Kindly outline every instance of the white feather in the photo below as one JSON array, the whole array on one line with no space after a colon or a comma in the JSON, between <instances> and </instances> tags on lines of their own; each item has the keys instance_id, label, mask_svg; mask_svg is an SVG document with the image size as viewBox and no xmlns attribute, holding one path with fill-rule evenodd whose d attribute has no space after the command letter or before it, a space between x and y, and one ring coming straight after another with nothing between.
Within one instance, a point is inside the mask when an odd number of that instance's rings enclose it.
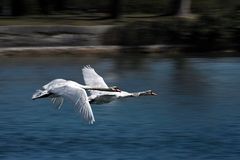
<instances>
[{"instance_id":1,"label":"white feather","mask_svg":"<svg viewBox=\"0 0 240 160\"><path fill-rule=\"evenodd\" d=\"M89 66L85 66L82 70L83 77L84 81L87 86L95 87L104 88L108 88L108 87L103 78L95 72L95 70ZM91 95L96 95L104 93L104 91L100 91L92 90L90 91Z\"/></svg>"},{"instance_id":2,"label":"white feather","mask_svg":"<svg viewBox=\"0 0 240 160\"><path fill-rule=\"evenodd\" d=\"M61 109L62 104L63 106L64 98L62 97L53 97L51 100L54 105L56 105L57 109Z\"/></svg>"},{"instance_id":3,"label":"white feather","mask_svg":"<svg viewBox=\"0 0 240 160\"><path fill-rule=\"evenodd\" d=\"M48 91L50 92L58 96L59 96L70 99L74 104L74 105L80 113L84 119L90 123L91 124L95 121L94 117L90 104L89 104L86 92L84 89L78 86L74 85L75 84L71 82L73 81L66 81L64 85L63 84L57 87L50 87L52 88Z\"/></svg>"},{"instance_id":4,"label":"white feather","mask_svg":"<svg viewBox=\"0 0 240 160\"><path fill-rule=\"evenodd\" d=\"M50 90L51 88L58 87L64 85L67 81L68 80L60 79L56 79L54 80L53 80L47 84L42 87L42 88L46 90Z\"/></svg>"}]
</instances>

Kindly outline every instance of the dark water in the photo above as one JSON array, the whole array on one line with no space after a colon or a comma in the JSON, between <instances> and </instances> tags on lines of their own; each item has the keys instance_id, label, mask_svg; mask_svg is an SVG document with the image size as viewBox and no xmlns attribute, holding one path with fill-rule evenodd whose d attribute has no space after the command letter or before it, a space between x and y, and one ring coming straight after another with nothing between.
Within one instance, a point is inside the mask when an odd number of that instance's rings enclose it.
<instances>
[{"instance_id":1,"label":"dark water","mask_svg":"<svg viewBox=\"0 0 240 160\"><path fill-rule=\"evenodd\" d=\"M176 59L163 59L156 57L133 57L101 58L63 57L27 58L1 57L0 62L0 160L40 160L48 159L52 160L79 159L114 160L119 159L162 159L166 160L191 159L197 160L201 159L218 160L226 159L237 160L240 156L240 58L234 58L200 59L196 58ZM103 76L109 85L116 85L128 91L154 89L160 96L152 97L131 98L100 106L92 106L96 121L95 125L88 125L82 121L69 102L65 103L61 111L56 110L48 100L31 101L31 94L42 85L55 78L64 78L82 82L81 67L88 64L95 68L97 72Z\"/></svg>"}]
</instances>

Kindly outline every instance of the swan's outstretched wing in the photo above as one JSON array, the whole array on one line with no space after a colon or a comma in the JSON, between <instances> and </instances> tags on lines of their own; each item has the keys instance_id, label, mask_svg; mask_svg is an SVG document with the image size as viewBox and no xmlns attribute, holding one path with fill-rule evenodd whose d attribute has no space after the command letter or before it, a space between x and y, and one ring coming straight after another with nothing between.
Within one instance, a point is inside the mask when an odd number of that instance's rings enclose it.
<instances>
[{"instance_id":1,"label":"swan's outstretched wing","mask_svg":"<svg viewBox=\"0 0 240 160\"><path fill-rule=\"evenodd\" d=\"M55 106L56 104L57 109L60 109L64 101L64 98L62 97L53 97L51 100L51 101Z\"/></svg>"},{"instance_id":2,"label":"swan's outstretched wing","mask_svg":"<svg viewBox=\"0 0 240 160\"><path fill-rule=\"evenodd\" d=\"M53 88L48 92L50 92L59 96L61 96L70 99L74 104L77 109L84 119L85 120L92 124L95 120L94 117L90 104L89 104L87 95L85 90L82 88L70 85L71 84L64 84L64 85L54 88Z\"/></svg>"},{"instance_id":3,"label":"swan's outstretched wing","mask_svg":"<svg viewBox=\"0 0 240 160\"><path fill-rule=\"evenodd\" d=\"M46 90L50 90L50 89L55 87L60 86L67 82L67 80L61 79L55 79L53 80L47 84L42 87L42 88Z\"/></svg>"},{"instance_id":4,"label":"swan's outstretched wing","mask_svg":"<svg viewBox=\"0 0 240 160\"><path fill-rule=\"evenodd\" d=\"M95 87L104 88L108 88L108 87L103 78L95 72L95 70L89 66L85 66L82 70L82 72L85 84L88 86ZM100 91L93 91L93 90L89 92L92 94L98 94L102 92Z\"/></svg>"}]
</instances>

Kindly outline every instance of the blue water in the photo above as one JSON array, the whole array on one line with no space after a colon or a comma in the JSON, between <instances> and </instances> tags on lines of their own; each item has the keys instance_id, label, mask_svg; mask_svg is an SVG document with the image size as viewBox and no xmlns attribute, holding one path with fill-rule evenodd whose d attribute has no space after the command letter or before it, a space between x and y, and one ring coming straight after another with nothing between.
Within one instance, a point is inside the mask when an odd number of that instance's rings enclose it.
<instances>
[{"instance_id":1,"label":"blue water","mask_svg":"<svg viewBox=\"0 0 240 160\"><path fill-rule=\"evenodd\" d=\"M78 159L115 160L126 159L141 160L152 159L177 160L181 159L208 160L237 160L240 156L240 58L197 58L167 59L155 57L121 57L111 58L71 57L62 56L58 57L27 57L23 58L1 57L0 62L0 160L55 160ZM46 99L31 101L31 95L35 90L52 79L59 78L71 79L82 83L81 67L88 64L92 65L109 85L116 85L126 91L137 91L152 89L157 92L158 96L125 99L104 105L92 105L96 121L95 125L87 125L74 110L70 102L66 102L60 112Z\"/></svg>"}]
</instances>

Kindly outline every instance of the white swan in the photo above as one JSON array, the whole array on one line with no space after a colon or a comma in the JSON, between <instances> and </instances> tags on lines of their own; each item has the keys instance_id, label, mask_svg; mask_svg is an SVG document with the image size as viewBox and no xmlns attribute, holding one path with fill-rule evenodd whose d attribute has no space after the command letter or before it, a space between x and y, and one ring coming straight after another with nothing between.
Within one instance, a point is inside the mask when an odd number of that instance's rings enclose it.
<instances>
[{"instance_id":1,"label":"white swan","mask_svg":"<svg viewBox=\"0 0 240 160\"><path fill-rule=\"evenodd\" d=\"M35 100L35 99L48 97L51 98L52 102L57 105L58 108L60 109L63 103L65 97L71 100L74 104L74 105L78 110L84 119L90 123L91 124L95 121L93 113L85 90L95 90L112 92L119 91L117 87L92 87L79 84L76 82L68 80L60 79L55 79L42 87L42 89L38 90L33 94L32 99Z\"/></svg>"},{"instance_id":2,"label":"white swan","mask_svg":"<svg viewBox=\"0 0 240 160\"><path fill-rule=\"evenodd\" d=\"M131 93L129 92L119 90L117 87L115 89L119 91L117 92L102 91L96 90L90 90L90 96L88 97L89 101L89 103L98 104L108 103L115 100L120 98L133 97L153 95L158 95L151 90L144 91ZM106 84L101 76L96 73L94 69L89 66L85 66L82 70L82 72L85 84L92 87L108 88L107 84Z\"/></svg>"}]
</instances>

